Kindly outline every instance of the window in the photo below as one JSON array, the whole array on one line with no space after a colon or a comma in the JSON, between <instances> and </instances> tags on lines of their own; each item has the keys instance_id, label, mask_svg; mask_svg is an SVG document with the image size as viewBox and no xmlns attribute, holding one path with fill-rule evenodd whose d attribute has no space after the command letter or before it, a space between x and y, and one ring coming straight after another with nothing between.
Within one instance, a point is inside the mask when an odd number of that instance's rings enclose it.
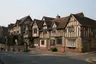
<instances>
[{"instance_id":1,"label":"window","mask_svg":"<svg viewBox=\"0 0 96 64\"><path fill-rule=\"evenodd\" d=\"M34 28L34 33L37 33L37 28Z\"/></svg>"},{"instance_id":2,"label":"window","mask_svg":"<svg viewBox=\"0 0 96 64\"><path fill-rule=\"evenodd\" d=\"M66 44L67 47L76 47L76 40L74 39L68 39L67 43Z\"/></svg>"},{"instance_id":3,"label":"window","mask_svg":"<svg viewBox=\"0 0 96 64\"><path fill-rule=\"evenodd\" d=\"M69 26L68 28L68 32L74 32L74 26Z\"/></svg>"},{"instance_id":4,"label":"window","mask_svg":"<svg viewBox=\"0 0 96 64\"><path fill-rule=\"evenodd\" d=\"M41 45L44 45L44 40L41 40Z\"/></svg>"},{"instance_id":5,"label":"window","mask_svg":"<svg viewBox=\"0 0 96 64\"><path fill-rule=\"evenodd\" d=\"M53 46L55 46L55 40L54 39L50 41L50 45Z\"/></svg>"},{"instance_id":6,"label":"window","mask_svg":"<svg viewBox=\"0 0 96 64\"><path fill-rule=\"evenodd\" d=\"M57 44L62 44L62 39L61 38L57 38Z\"/></svg>"},{"instance_id":7,"label":"window","mask_svg":"<svg viewBox=\"0 0 96 64\"><path fill-rule=\"evenodd\" d=\"M52 33L56 33L56 28L53 28L52 31Z\"/></svg>"}]
</instances>

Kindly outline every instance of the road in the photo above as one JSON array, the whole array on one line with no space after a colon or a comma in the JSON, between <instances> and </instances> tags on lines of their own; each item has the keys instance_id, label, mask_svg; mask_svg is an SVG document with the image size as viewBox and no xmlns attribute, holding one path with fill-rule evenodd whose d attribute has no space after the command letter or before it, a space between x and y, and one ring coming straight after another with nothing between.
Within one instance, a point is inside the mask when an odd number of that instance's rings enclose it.
<instances>
[{"instance_id":1,"label":"road","mask_svg":"<svg viewBox=\"0 0 96 64\"><path fill-rule=\"evenodd\" d=\"M6 52L0 52L0 64L87 64L87 62L82 59L82 60L67 56L63 56L49 55L40 55L25 53L20 53Z\"/></svg>"}]
</instances>

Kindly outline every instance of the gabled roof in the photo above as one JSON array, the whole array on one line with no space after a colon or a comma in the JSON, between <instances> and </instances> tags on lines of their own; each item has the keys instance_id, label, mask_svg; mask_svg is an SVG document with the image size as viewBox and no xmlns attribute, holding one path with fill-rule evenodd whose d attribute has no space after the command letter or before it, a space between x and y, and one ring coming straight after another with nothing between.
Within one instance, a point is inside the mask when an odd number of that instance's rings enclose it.
<instances>
[{"instance_id":1,"label":"gabled roof","mask_svg":"<svg viewBox=\"0 0 96 64\"><path fill-rule=\"evenodd\" d=\"M28 30L31 30L31 25L27 24L25 25L25 29L28 28Z\"/></svg>"},{"instance_id":2,"label":"gabled roof","mask_svg":"<svg viewBox=\"0 0 96 64\"><path fill-rule=\"evenodd\" d=\"M76 18L82 25L86 25L90 24L92 25L95 24L93 20L88 18L84 17L84 15L81 11L81 13L74 14L70 14L69 16L64 17L52 20L53 21L56 23L57 27L57 29L64 29L68 23L71 16L73 15L75 18L76 16ZM82 20L81 21L81 19L82 19ZM86 22L87 21L89 22ZM90 22L91 20L91 23ZM87 24L87 23L88 23L89 24Z\"/></svg>"},{"instance_id":3,"label":"gabled roof","mask_svg":"<svg viewBox=\"0 0 96 64\"><path fill-rule=\"evenodd\" d=\"M26 16L20 19L20 24L24 22L27 18L30 18L32 20L30 16L28 16L30 15Z\"/></svg>"},{"instance_id":4,"label":"gabled roof","mask_svg":"<svg viewBox=\"0 0 96 64\"><path fill-rule=\"evenodd\" d=\"M15 25L11 23L11 24L8 25L8 29L10 29Z\"/></svg>"},{"instance_id":5,"label":"gabled roof","mask_svg":"<svg viewBox=\"0 0 96 64\"><path fill-rule=\"evenodd\" d=\"M68 16L64 17L52 20L53 21L54 21L57 26L57 29L64 29L66 25L67 24L70 17L71 16Z\"/></svg>"},{"instance_id":6,"label":"gabled roof","mask_svg":"<svg viewBox=\"0 0 96 64\"><path fill-rule=\"evenodd\" d=\"M83 17L84 17L84 15L82 11L81 13L71 14L70 15L78 16Z\"/></svg>"},{"instance_id":7,"label":"gabled roof","mask_svg":"<svg viewBox=\"0 0 96 64\"><path fill-rule=\"evenodd\" d=\"M69 20L70 16L66 16L68 17L64 17L59 20L59 26L58 24L57 29L64 29L67 24Z\"/></svg>"},{"instance_id":8,"label":"gabled roof","mask_svg":"<svg viewBox=\"0 0 96 64\"><path fill-rule=\"evenodd\" d=\"M28 16L30 15L26 16L18 20L16 20L16 22L14 26L18 24L19 25L23 23L27 18L30 18L32 20L30 16Z\"/></svg>"},{"instance_id":9,"label":"gabled roof","mask_svg":"<svg viewBox=\"0 0 96 64\"><path fill-rule=\"evenodd\" d=\"M50 30L52 23L51 19L50 21L46 20L45 22L47 26L48 30L49 28Z\"/></svg>"},{"instance_id":10,"label":"gabled roof","mask_svg":"<svg viewBox=\"0 0 96 64\"><path fill-rule=\"evenodd\" d=\"M85 17L73 15L79 22L82 26L93 27L91 28L96 28L96 21L87 17Z\"/></svg>"},{"instance_id":11,"label":"gabled roof","mask_svg":"<svg viewBox=\"0 0 96 64\"><path fill-rule=\"evenodd\" d=\"M18 24L19 25L21 21L20 20L16 20L16 23L13 25L16 26Z\"/></svg>"},{"instance_id":12,"label":"gabled roof","mask_svg":"<svg viewBox=\"0 0 96 64\"><path fill-rule=\"evenodd\" d=\"M55 18L43 16L42 20L46 23L48 29L46 30L50 30L52 25L52 20L56 19ZM46 20L43 20L44 19Z\"/></svg>"},{"instance_id":13,"label":"gabled roof","mask_svg":"<svg viewBox=\"0 0 96 64\"><path fill-rule=\"evenodd\" d=\"M55 18L43 16L43 18L41 19L50 20L56 19Z\"/></svg>"},{"instance_id":14,"label":"gabled roof","mask_svg":"<svg viewBox=\"0 0 96 64\"><path fill-rule=\"evenodd\" d=\"M34 19L34 23L35 21L40 31L42 29L44 21L36 19Z\"/></svg>"}]
</instances>

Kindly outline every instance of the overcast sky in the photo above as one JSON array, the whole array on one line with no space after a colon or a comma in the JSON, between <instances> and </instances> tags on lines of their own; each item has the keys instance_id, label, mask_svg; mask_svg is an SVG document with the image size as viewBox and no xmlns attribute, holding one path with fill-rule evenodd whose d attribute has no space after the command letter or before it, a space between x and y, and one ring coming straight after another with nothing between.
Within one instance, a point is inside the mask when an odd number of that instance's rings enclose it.
<instances>
[{"instance_id":1,"label":"overcast sky","mask_svg":"<svg viewBox=\"0 0 96 64\"><path fill-rule=\"evenodd\" d=\"M60 14L58 15L65 17L63 16L67 16L71 13L76 13L83 12L85 15L86 16L96 20L96 0L0 0L0 25L6 26L11 23L15 23L16 19L19 19L25 16L30 15L32 18L33 20L34 18L41 19L43 15L44 16L56 17L57 14Z\"/></svg>"}]
</instances>

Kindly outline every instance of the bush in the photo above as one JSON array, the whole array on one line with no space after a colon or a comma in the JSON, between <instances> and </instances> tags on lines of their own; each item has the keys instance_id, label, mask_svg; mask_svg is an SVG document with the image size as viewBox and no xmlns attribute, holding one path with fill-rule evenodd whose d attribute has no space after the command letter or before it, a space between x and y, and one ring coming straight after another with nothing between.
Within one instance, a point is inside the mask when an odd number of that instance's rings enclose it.
<instances>
[{"instance_id":1,"label":"bush","mask_svg":"<svg viewBox=\"0 0 96 64\"><path fill-rule=\"evenodd\" d=\"M52 52L57 52L58 51L56 47L54 47L50 49Z\"/></svg>"}]
</instances>

